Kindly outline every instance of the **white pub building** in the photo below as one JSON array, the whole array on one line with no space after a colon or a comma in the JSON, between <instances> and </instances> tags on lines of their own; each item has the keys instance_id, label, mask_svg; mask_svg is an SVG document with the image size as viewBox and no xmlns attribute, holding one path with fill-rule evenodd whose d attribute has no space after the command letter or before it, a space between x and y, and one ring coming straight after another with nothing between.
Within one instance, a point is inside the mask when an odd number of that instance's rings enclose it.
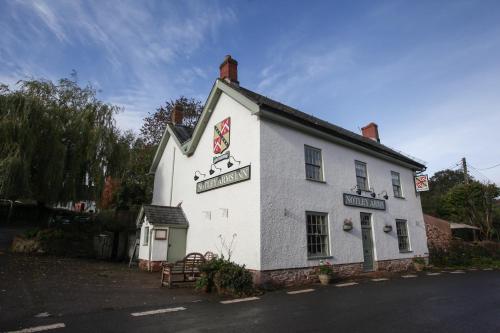
<instances>
[{"instance_id":1,"label":"white pub building","mask_svg":"<svg viewBox=\"0 0 500 333\"><path fill-rule=\"evenodd\" d=\"M231 260L244 265L253 272L256 283L294 284L313 279L315 267L323 260L329 261L340 275L347 275L376 270L405 270L415 257L428 257L428 248L420 198L415 186L415 174L426 169L423 164L380 143L377 124L371 123L362 129L362 136L270 99L240 86L237 77L237 62L228 55L220 67L220 77L214 83L196 127L192 130L182 125L183 112L181 107L175 107L151 167L154 178L154 193L151 205L144 205L138 218L141 233L139 251L140 267L155 270L165 261L172 262L191 252L231 253Z\"/></svg>"}]
</instances>

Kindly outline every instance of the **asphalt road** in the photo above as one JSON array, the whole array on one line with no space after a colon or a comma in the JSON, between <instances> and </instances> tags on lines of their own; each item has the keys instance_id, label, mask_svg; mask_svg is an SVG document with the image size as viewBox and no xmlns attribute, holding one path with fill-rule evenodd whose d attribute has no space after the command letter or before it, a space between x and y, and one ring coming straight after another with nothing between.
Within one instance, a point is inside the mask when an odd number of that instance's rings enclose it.
<instances>
[{"instance_id":1,"label":"asphalt road","mask_svg":"<svg viewBox=\"0 0 500 333\"><path fill-rule=\"evenodd\" d=\"M88 312L75 310L66 315L39 318L31 317L15 323L4 323L0 330L9 331L50 325L48 332L406 332L467 332L500 333L500 271L484 271L480 270L454 274L448 272L432 276L423 273L411 278L394 277L386 281L367 281L344 287L315 285L310 287L312 291L294 294L289 294L284 290L267 293L254 300L236 303L223 304L216 299L193 300L177 304L169 302L163 306L141 305L143 301L138 299L136 304L124 304L120 307ZM148 311L161 312L155 314Z\"/></svg>"}]
</instances>

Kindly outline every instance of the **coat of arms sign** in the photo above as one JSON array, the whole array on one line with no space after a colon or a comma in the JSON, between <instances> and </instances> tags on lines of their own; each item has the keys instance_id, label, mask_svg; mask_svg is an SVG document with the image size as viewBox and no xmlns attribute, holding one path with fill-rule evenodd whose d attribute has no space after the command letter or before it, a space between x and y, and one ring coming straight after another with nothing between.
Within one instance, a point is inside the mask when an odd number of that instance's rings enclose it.
<instances>
[{"instance_id":1,"label":"coat of arms sign","mask_svg":"<svg viewBox=\"0 0 500 333\"><path fill-rule=\"evenodd\" d=\"M213 150L214 154L220 154L224 152L229 147L230 143L230 125L231 121L230 116L215 125L214 129Z\"/></svg>"}]
</instances>

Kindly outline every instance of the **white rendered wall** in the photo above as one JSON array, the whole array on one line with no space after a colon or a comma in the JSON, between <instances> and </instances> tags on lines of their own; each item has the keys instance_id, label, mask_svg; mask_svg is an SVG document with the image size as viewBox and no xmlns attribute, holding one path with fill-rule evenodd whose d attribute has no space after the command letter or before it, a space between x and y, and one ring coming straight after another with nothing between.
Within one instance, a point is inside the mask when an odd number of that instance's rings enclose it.
<instances>
[{"instance_id":1,"label":"white rendered wall","mask_svg":"<svg viewBox=\"0 0 500 333\"><path fill-rule=\"evenodd\" d=\"M360 221L360 212L372 213L372 230L374 241L374 261L391 259L408 258L419 255L427 255L428 250L425 229L419 196L415 194L412 170L375 157L277 124L264 119L261 123L261 235L261 270L313 266L318 265L319 260L309 260L307 256L306 221L306 211L312 211L328 213L329 221L331 263L338 264L363 262L363 254ZM367 163L369 184L378 193L386 189L390 198L386 202L386 211L344 206L342 194L356 185L354 160L359 160ZM322 150L323 166L325 183L310 181L305 179L304 148L305 144ZM406 253L399 253L395 219L404 219L408 221L410 244L412 252ZM394 198L392 190L391 171L395 171L400 173L404 199ZM346 232L341 229L345 218L352 219L354 226L352 231ZM385 224L391 224L394 230L387 234L382 231Z\"/></svg>"},{"instance_id":2,"label":"white rendered wall","mask_svg":"<svg viewBox=\"0 0 500 333\"><path fill-rule=\"evenodd\" d=\"M260 139L259 120L244 107L227 95L222 93L205 130L193 155L188 157L180 152L173 139L169 139L155 175L153 204L175 206L182 202L182 207L190 224L187 233L186 253L212 251L219 254L222 247L219 235L229 243L236 234L232 248L233 254L232 259L238 263L245 264L251 269L260 269L260 172L259 157ZM200 194L196 194L196 183L193 179L196 170L206 174L206 179L238 168L237 162L231 169L227 169L227 160L216 165L223 169L210 176L208 172L213 159L213 134L215 124L231 116L230 153L241 162L240 166L251 164L251 176L250 180L205 192ZM172 163L175 149L174 181L172 195L170 195L172 171ZM229 217L222 217L226 209Z\"/></svg>"},{"instance_id":3,"label":"white rendered wall","mask_svg":"<svg viewBox=\"0 0 500 333\"><path fill-rule=\"evenodd\" d=\"M144 245L144 240L145 228L149 226L149 232L151 235L151 229L152 227L148 222L146 218L144 218L144 222L141 227L140 237L139 250L138 258L141 259L145 260L149 260L149 244L151 241L151 239L149 239L148 244Z\"/></svg>"}]
</instances>

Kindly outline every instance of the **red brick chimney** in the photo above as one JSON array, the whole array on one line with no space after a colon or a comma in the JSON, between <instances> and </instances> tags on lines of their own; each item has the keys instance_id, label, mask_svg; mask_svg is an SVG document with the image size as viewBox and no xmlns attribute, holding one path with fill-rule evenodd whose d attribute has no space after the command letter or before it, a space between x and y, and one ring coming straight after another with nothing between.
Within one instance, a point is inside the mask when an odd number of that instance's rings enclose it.
<instances>
[{"instance_id":1,"label":"red brick chimney","mask_svg":"<svg viewBox=\"0 0 500 333\"><path fill-rule=\"evenodd\" d=\"M231 57L230 55L226 55L224 60L220 66L220 79L226 80L227 81L231 83L239 84L238 79L238 75L237 70L238 62Z\"/></svg>"},{"instance_id":2,"label":"red brick chimney","mask_svg":"<svg viewBox=\"0 0 500 333\"><path fill-rule=\"evenodd\" d=\"M171 120L174 125L182 125L184 113L183 106L179 104L175 104L171 113Z\"/></svg>"},{"instance_id":3,"label":"red brick chimney","mask_svg":"<svg viewBox=\"0 0 500 333\"><path fill-rule=\"evenodd\" d=\"M375 141L380 142L380 140L378 130L378 125L372 122L370 123L364 127L362 127L362 135L367 138L371 139Z\"/></svg>"}]
</instances>

